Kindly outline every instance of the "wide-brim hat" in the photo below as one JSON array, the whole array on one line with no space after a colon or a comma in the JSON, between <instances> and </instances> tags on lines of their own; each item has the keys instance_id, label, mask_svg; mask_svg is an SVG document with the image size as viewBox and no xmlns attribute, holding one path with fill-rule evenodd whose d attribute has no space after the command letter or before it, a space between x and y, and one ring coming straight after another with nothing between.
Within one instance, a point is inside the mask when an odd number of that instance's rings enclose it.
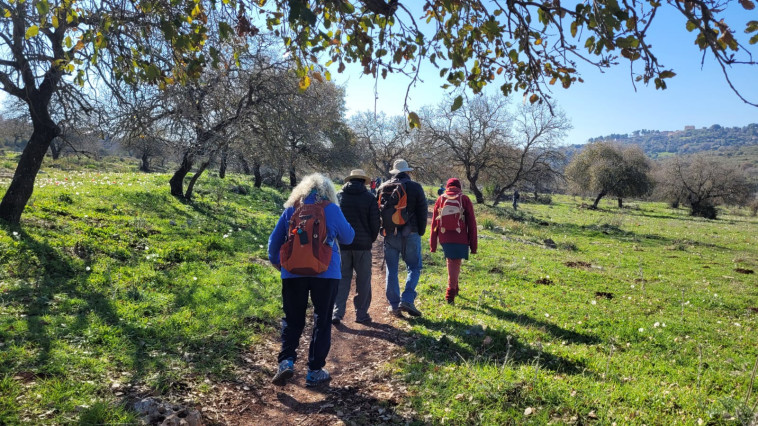
<instances>
[{"instance_id":1,"label":"wide-brim hat","mask_svg":"<svg viewBox=\"0 0 758 426\"><path fill-rule=\"evenodd\" d=\"M367 176L365 171L361 169L353 169L355 170L351 170L350 175L349 175L345 178L345 182L347 182L354 179L363 179L365 184L367 184L370 180L371 179Z\"/></svg>"},{"instance_id":2,"label":"wide-brim hat","mask_svg":"<svg viewBox=\"0 0 758 426\"><path fill-rule=\"evenodd\" d=\"M409 167L407 162L403 159L399 159L395 161L393 165L393 169L388 172L391 174L396 174L398 173L411 171L414 169Z\"/></svg>"}]
</instances>

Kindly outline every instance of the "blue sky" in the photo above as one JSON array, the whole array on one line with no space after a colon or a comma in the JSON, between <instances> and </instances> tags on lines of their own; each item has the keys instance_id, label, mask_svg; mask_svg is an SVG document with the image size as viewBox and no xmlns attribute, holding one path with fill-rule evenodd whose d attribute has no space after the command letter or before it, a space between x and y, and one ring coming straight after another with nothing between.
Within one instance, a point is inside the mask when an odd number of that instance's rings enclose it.
<instances>
[{"instance_id":1,"label":"blue sky","mask_svg":"<svg viewBox=\"0 0 758 426\"><path fill-rule=\"evenodd\" d=\"M684 30L684 18L666 6L657 17L650 38L660 63L678 74L667 81L668 89L660 91L652 85L637 84L635 93L627 61L603 73L589 66L579 68L585 82L573 85L569 89L553 88L553 97L571 120L573 126L564 143L569 144L583 144L588 138L615 133L630 133L636 130L681 130L687 125L706 127L716 124L728 127L741 126L758 122L758 108L745 104L729 87L718 64L706 56L701 68L702 53L694 44L694 34ZM374 111L374 78L361 75L360 70L348 68L344 74L338 74L332 69L333 80L347 87L346 105L349 115L362 111ZM390 115L402 115L405 92L409 82L407 78L398 75L378 80L378 96L375 109ZM445 82L438 77L438 71L426 62L421 68L426 81L411 89L409 105L412 111L439 102L446 92L439 86ZM731 69L730 78L746 99L758 104L758 67L741 66ZM758 45L747 45L743 32L745 22L758 19L756 10L747 12L734 2L729 5L727 21L736 32L735 36L752 50L754 60L758 60ZM522 101L522 92L513 97L513 103ZM488 90L497 91L499 84L492 84Z\"/></svg>"}]
</instances>

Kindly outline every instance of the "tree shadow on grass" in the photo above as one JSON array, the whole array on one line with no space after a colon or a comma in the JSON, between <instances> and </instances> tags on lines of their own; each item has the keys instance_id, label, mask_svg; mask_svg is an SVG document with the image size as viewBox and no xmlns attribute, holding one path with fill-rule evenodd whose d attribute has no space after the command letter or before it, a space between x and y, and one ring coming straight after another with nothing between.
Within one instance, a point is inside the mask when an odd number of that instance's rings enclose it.
<instances>
[{"instance_id":1,"label":"tree shadow on grass","mask_svg":"<svg viewBox=\"0 0 758 426\"><path fill-rule=\"evenodd\" d=\"M131 290L116 287L111 283L93 283L88 280L88 273L69 256L19 228L15 228L7 232L20 243L19 252L32 265L26 268L23 277L30 283L19 285L3 293L3 302L7 305L22 307L26 326L26 332L2 337L6 341L14 341L16 346L29 346L34 356L18 365L0 365L1 370L11 374L26 370L38 376L69 376L66 363L55 351L74 344L94 353L102 353L112 360L116 368L132 373L125 379L136 386L146 382L167 390L173 386L182 386L181 379L175 370L175 364L184 361L190 372L203 374L222 370L231 363L237 362L236 355L242 351L239 337L223 331L204 334L178 326L159 325L159 318L150 318L160 307L139 304L143 293L142 283L137 282ZM186 307L193 308L192 297L195 287L170 286L180 303L168 308L173 312ZM116 303L135 301L135 309L148 309L143 313L147 321L127 320L120 315ZM188 349L195 350L194 359L185 359L182 353ZM66 327L59 327L58 322L66 323ZM55 299L67 300L63 304Z\"/></svg>"},{"instance_id":2,"label":"tree shadow on grass","mask_svg":"<svg viewBox=\"0 0 758 426\"><path fill-rule=\"evenodd\" d=\"M497 318L524 326L536 328L551 335L555 338L575 344L585 344L589 345L601 343L601 340L595 336L585 334L570 330L567 330L550 322L535 318L525 314L517 313L494 307L488 304L484 304L478 308L474 306L465 305L460 308L473 311L481 311L486 310L488 314Z\"/></svg>"},{"instance_id":3,"label":"tree shadow on grass","mask_svg":"<svg viewBox=\"0 0 758 426\"><path fill-rule=\"evenodd\" d=\"M547 368L557 373L572 374L582 374L587 370L583 362L568 359L551 353L536 345L531 345L521 342L517 335L498 329L491 328L484 330L472 330L472 325L455 319L448 319L437 321L423 317L413 320L415 324L421 325L430 330L436 330L444 333L441 338L437 339L427 335L414 335L415 342L406 348L438 364L457 363L461 360L468 362L475 360L480 360L497 363L507 362L513 365L533 365L538 361L541 368ZM455 336L458 342L452 340L448 335Z\"/></svg>"}]
</instances>

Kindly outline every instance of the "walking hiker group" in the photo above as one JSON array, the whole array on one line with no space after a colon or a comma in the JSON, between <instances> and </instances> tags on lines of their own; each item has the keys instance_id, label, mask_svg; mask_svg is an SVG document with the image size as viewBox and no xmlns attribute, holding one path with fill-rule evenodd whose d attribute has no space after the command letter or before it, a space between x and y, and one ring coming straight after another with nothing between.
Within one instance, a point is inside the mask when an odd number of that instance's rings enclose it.
<instances>
[{"instance_id":1,"label":"walking hiker group","mask_svg":"<svg viewBox=\"0 0 758 426\"><path fill-rule=\"evenodd\" d=\"M331 326L340 324L345 317L348 297L354 272L356 285L353 301L356 323L370 324L372 246L381 232L386 272L385 293L390 314L402 318L404 313L418 318L423 313L416 307L417 287L422 269L421 238L425 234L428 214L427 198L422 186L411 179L412 169L404 159L395 160L388 180L372 179L361 169L352 170L339 194L328 177L318 173L307 176L294 189L285 204L285 208L269 238L268 247L269 262L281 272L283 312L281 335L281 349L277 357L278 368L271 382L282 386L294 376L298 345L305 325L305 317L309 296L313 305L314 324L308 355L306 386L316 386L329 381L332 377L324 367L331 344ZM442 246L448 269L448 286L445 299L452 304L457 293L461 261L477 251L476 221L471 200L461 192L461 182L451 177L436 202L432 218L431 251L435 253L438 240ZM402 294L398 275L401 258L407 270Z\"/></svg>"}]
</instances>

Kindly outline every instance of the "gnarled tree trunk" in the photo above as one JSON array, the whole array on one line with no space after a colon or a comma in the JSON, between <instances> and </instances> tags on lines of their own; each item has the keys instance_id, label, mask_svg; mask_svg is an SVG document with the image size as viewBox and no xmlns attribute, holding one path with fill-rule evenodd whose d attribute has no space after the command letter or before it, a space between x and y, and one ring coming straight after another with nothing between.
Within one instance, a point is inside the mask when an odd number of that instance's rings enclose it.
<instances>
[{"instance_id":1,"label":"gnarled tree trunk","mask_svg":"<svg viewBox=\"0 0 758 426\"><path fill-rule=\"evenodd\" d=\"M177 170L169 181L170 189L172 195L176 197L183 198L184 196L183 186L183 182L186 176L190 171L193 165L193 156L189 152L185 152L183 156L182 162L178 170Z\"/></svg>"},{"instance_id":2,"label":"gnarled tree trunk","mask_svg":"<svg viewBox=\"0 0 758 426\"><path fill-rule=\"evenodd\" d=\"M31 113L33 125L33 132L20 158L12 180L0 203L0 219L12 224L18 224L24 209L33 192L35 180L43 161L45 155L55 137L60 133L60 129L50 117L47 108L47 102L34 102L29 108Z\"/></svg>"},{"instance_id":3,"label":"gnarled tree trunk","mask_svg":"<svg viewBox=\"0 0 758 426\"><path fill-rule=\"evenodd\" d=\"M592 206L592 209L597 209L598 204L601 199L606 195L606 191L602 191L597 197L594 202Z\"/></svg>"},{"instance_id":4,"label":"gnarled tree trunk","mask_svg":"<svg viewBox=\"0 0 758 426\"><path fill-rule=\"evenodd\" d=\"M262 184L261 164L257 161L254 162L253 171L255 184L254 184L256 188L261 188Z\"/></svg>"},{"instance_id":5,"label":"gnarled tree trunk","mask_svg":"<svg viewBox=\"0 0 758 426\"><path fill-rule=\"evenodd\" d=\"M219 178L224 179L226 174L228 159L228 154L226 150L224 150L222 154L220 159L219 174Z\"/></svg>"},{"instance_id":6,"label":"gnarled tree trunk","mask_svg":"<svg viewBox=\"0 0 758 426\"><path fill-rule=\"evenodd\" d=\"M141 158L141 162L139 170L143 172L149 173L151 171L150 168L150 157L146 151L142 154Z\"/></svg>"}]
</instances>

